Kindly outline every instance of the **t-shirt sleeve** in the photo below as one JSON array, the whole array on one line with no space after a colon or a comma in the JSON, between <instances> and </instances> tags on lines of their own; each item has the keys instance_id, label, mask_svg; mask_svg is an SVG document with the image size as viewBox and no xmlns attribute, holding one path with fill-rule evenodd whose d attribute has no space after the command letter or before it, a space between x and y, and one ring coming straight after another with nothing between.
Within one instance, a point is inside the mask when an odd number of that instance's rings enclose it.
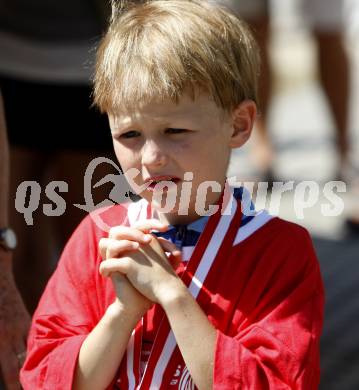
<instances>
[{"instance_id":1,"label":"t-shirt sleeve","mask_svg":"<svg viewBox=\"0 0 359 390\"><path fill-rule=\"evenodd\" d=\"M27 358L20 375L22 385L25 390L30 389L68 390L72 388L73 378L79 351L83 341L91 331L103 314L104 307L98 296L104 295L103 282L98 272L99 255L97 250L98 240L91 218L87 217L79 226L70 239L64 250L57 267L47 286L34 315L28 339Z\"/></svg>"},{"instance_id":2,"label":"t-shirt sleeve","mask_svg":"<svg viewBox=\"0 0 359 390\"><path fill-rule=\"evenodd\" d=\"M214 370L214 389L268 390L297 389L310 390L317 389L319 382L319 340L322 326L323 308L323 287L318 263L309 235L304 229L296 227L283 234L278 241L280 246L272 248L269 254L263 257L248 283L244 301L239 302L236 309L246 313L246 318L235 331L223 332L217 330ZM269 270L271 261L276 271Z\"/></svg>"}]
</instances>

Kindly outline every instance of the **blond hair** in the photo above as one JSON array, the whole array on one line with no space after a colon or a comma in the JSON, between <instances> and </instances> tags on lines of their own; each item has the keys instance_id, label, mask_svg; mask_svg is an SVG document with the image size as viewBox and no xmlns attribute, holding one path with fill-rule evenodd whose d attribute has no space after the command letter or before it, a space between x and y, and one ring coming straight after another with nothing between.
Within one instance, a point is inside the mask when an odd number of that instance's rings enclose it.
<instances>
[{"instance_id":1,"label":"blond hair","mask_svg":"<svg viewBox=\"0 0 359 390\"><path fill-rule=\"evenodd\" d=\"M246 99L257 101L257 88L259 72L259 50L251 32L246 24L236 16L224 8L199 0L154 0L135 4L126 0L113 7L113 12L109 28L98 49L94 85L94 102L102 112L114 112L119 109L132 109L152 100L167 99L177 102L186 91L194 98L197 91L203 91L209 94L219 106L226 110L230 110Z\"/></svg>"}]
</instances>

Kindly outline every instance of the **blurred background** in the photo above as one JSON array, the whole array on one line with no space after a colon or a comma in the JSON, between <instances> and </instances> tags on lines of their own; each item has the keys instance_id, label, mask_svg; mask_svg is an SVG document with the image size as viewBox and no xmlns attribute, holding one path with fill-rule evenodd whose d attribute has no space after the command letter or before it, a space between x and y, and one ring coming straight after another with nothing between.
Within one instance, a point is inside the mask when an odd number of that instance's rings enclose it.
<instances>
[{"instance_id":1,"label":"blurred background","mask_svg":"<svg viewBox=\"0 0 359 390\"><path fill-rule=\"evenodd\" d=\"M348 224L348 219L358 214L359 195L353 187L359 173L359 4L357 0L348 2L344 17L344 41L350 63L350 92L348 122L348 130L350 138L349 167L342 178L347 184L347 192L340 195L344 202L344 211L335 217L326 217L322 215L321 206L326 200L321 193L326 181L337 180L337 170L339 159L335 146L335 126L332 114L319 80L317 45L306 25L299 10L300 5L298 0L272 0L270 5L271 21L271 39L269 45L269 56L272 66L272 97L269 104L267 116L267 128L274 151L272 176L279 181L294 181L294 186L303 180L314 180L320 188L320 198L316 204L303 211L304 219L299 219L294 208L294 191L284 192L278 213L281 217L298 223L308 228L312 235L321 266L326 290L326 303L324 329L321 348L321 363L322 369L321 390L353 390L359 388L359 334L358 330L359 314L359 233ZM251 143L233 153L229 174L250 180L259 176L258 167L253 159L253 152L256 140L252 138ZM262 197L259 203L266 202ZM269 200L266 206L270 208Z\"/></svg>"}]
</instances>

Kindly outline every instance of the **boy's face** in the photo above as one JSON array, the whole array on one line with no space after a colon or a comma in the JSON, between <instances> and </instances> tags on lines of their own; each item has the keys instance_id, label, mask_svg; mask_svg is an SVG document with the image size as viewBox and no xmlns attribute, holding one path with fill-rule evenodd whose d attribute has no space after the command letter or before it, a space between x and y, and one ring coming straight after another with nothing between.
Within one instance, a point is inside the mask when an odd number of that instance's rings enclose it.
<instances>
[{"instance_id":1,"label":"boy's face","mask_svg":"<svg viewBox=\"0 0 359 390\"><path fill-rule=\"evenodd\" d=\"M140 172L133 182L138 186L149 185L140 195L153 204L156 209L156 203L153 199L155 195L159 193L158 188L163 186L155 184L164 180L171 181L175 184L172 189L165 191L162 203L163 207L166 196L174 195L176 199L175 206L171 211L165 213L167 221L171 223L187 223L198 218L196 210L196 201L201 202L206 198L205 205L215 204L220 195L217 188L215 193L205 183L200 187L201 183L215 181L222 189L226 179L226 172L233 143L233 116L225 112L220 108L206 95L198 95L194 101L188 96L183 96L178 104L171 102L152 102L133 112L119 112L115 115L109 115L109 119L116 156L124 172L134 167ZM188 197L182 200L182 215L184 203L189 205L187 215L178 216L181 190L186 172L193 172L192 188ZM208 192L202 190L208 187Z\"/></svg>"}]
</instances>

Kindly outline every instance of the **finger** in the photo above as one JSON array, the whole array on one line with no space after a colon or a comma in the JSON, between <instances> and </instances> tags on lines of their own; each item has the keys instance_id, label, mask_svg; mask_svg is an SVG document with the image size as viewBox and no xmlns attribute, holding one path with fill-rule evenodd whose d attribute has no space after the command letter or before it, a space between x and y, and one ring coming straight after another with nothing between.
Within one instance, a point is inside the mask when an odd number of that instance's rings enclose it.
<instances>
[{"instance_id":1,"label":"finger","mask_svg":"<svg viewBox=\"0 0 359 390\"><path fill-rule=\"evenodd\" d=\"M180 250L171 242L161 237L157 239L159 240L158 241L165 252L169 253L168 260L174 270L176 270L182 261L182 254Z\"/></svg>"},{"instance_id":2,"label":"finger","mask_svg":"<svg viewBox=\"0 0 359 390\"><path fill-rule=\"evenodd\" d=\"M15 353L12 351L7 350L3 350L0 360L4 380L6 387L6 389L11 390L19 390L21 389L19 381L19 368L20 368L18 360Z\"/></svg>"},{"instance_id":3,"label":"finger","mask_svg":"<svg viewBox=\"0 0 359 390\"><path fill-rule=\"evenodd\" d=\"M171 255L176 257L176 258L180 257L181 259L182 255L181 252L177 247L177 246L170 241L162 237L158 237L157 239L161 246L165 252L169 252Z\"/></svg>"},{"instance_id":4,"label":"finger","mask_svg":"<svg viewBox=\"0 0 359 390\"><path fill-rule=\"evenodd\" d=\"M135 223L134 226L136 229L140 230L145 233L148 233L153 230L161 231L167 231L169 227L169 225L160 221L156 219L148 219L148 220L140 222Z\"/></svg>"},{"instance_id":5,"label":"finger","mask_svg":"<svg viewBox=\"0 0 359 390\"><path fill-rule=\"evenodd\" d=\"M17 340L15 347L14 348L14 349L16 353L16 355L15 353L18 363L20 369L23 365L25 361L27 353L26 346L21 337Z\"/></svg>"},{"instance_id":6,"label":"finger","mask_svg":"<svg viewBox=\"0 0 359 390\"><path fill-rule=\"evenodd\" d=\"M152 238L151 234L147 234L142 231L132 227L122 226L118 226L111 228L109 232L109 239L126 240L135 241L141 244L146 244L150 242Z\"/></svg>"},{"instance_id":7,"label":"finger","mask_svg":"<svg viewBox=\"0 0 359 390\"><path fill-rule=\"evenodd\" d=\"M113 272L115 273L112 273L110 277L114 284L115 283L121 283L126 280L126 276L118 272Z\"/></svg>"},{"instance_id":8,"label":"finger","mask_svg":"<svg viewBox=\"0 0 359 390\"><path fill-rule=\"evenodd\" d=\"M112 273L117 272L122 273L120 274L126 275L129 270L130 265L131 263L131 259L127 257L122 257L119 259L108 259L104 261L100 264L99 271L102 276L107 277L111 275Z\"/></svg>"},{"instance_id":9,"label":"finger","mask_svg":"<svg viewBox=\"0 0 359 390\"><path fill-rule=\"evenodd\" d=\"M103 238L99 242L99 247L102 259L105 259L119 256L120 255L127 251L133 251L139 249L139 243L134 241L124 240L119 240Z\"/></svg>"},{"instance_id":10,"label":"finger","mask_svg":"<svg viewBox=\"0 0 359 390\"><path fill-rule=\"evenodd\" d=\"M19 353L16 354L19 369L21 369L25 362L26 358L26 352L24 349L23 352Z\"/></svg>"},{"instance_id":11,"label":"finger","mask_svg":"<svg viewBox=\"0 0 359 390\"><path fill-rule=\"evenodd\" d=\"M173 269L173 270L177 270L177 269L181 263L182 259L183 258L178 256L178 257L171 254L168 258L168 260L171 265Z\"/></svg>"},{"instance_id":12,"label":"finger","mask_svg":"<svg viewBox=\"0 0 359 390\"><path fill-rule=\"evenodd\" d=\"M124 252L134 251L138 249L140 245L138 242L125 240L112 240L109 245L106 252L106 259L118 257L124 254Z\"/></svg>"}]
</instances>

